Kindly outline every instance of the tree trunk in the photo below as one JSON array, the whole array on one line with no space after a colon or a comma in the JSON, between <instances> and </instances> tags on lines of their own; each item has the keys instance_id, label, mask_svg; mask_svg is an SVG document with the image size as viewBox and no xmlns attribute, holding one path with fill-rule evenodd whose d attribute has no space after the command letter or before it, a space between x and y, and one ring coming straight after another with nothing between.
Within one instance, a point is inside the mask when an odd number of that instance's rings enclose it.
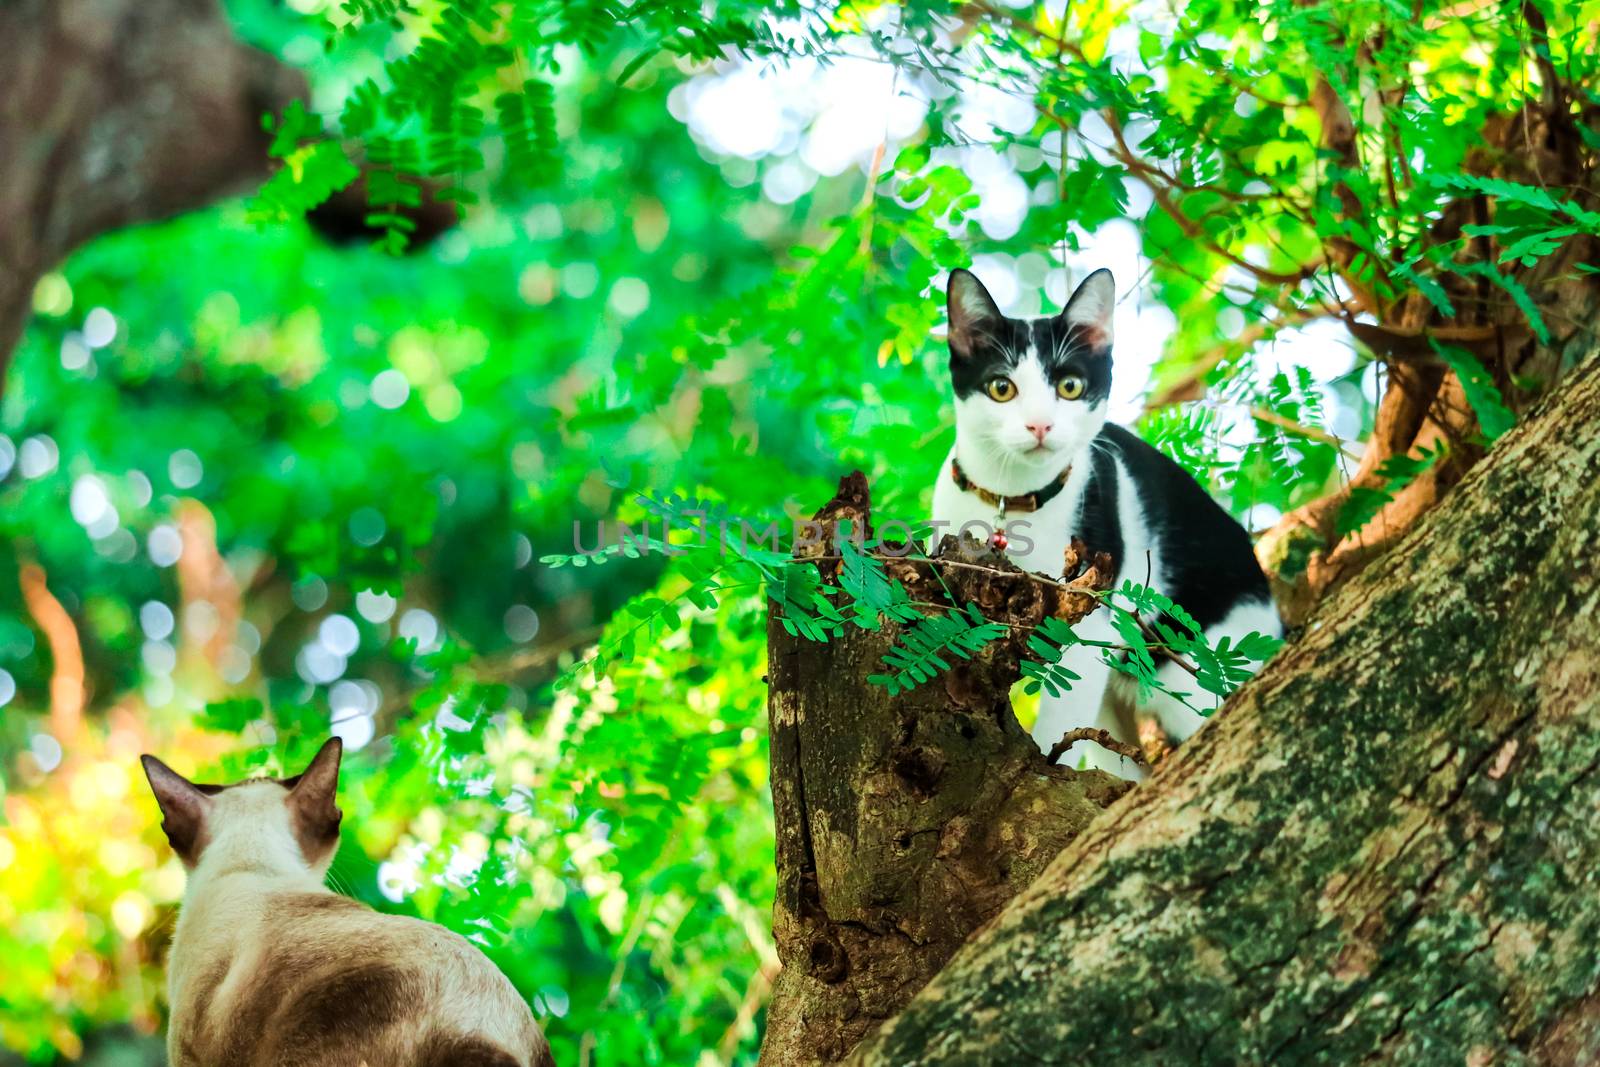
<instances>
[{"instance_id":1,"label":"tree trunk","mask_svg":"<svg viewBox=\"0 0 1600 1067\"><path fill-rule=\"evenodd\" d=\"M1110 775L1049 766L1011 712L1007 692L1018 676L1019 640L994 642L975 662L954 661L956 668L895 698L868 681L899 632L891 626L875 633L853 628L823 644L791 636L776 610L769 626L770 731L778 881L773 930L782 967L773 992L760 1062L767 1067L839 1061L867 1034L898 1012L981 924L1038 875L1063 846L1131 785ZM981 564L952 563L942 574L959 603L977 602L988 618L1034 625L1048 612L1075 622L1095 603L1073 589L1096 586L1109 569L1104 561L1066 588L1030 577L993 558ZM858 473L842 481L839 496L816 516L829 529L841 517L863 530L869 521L865 480ZM945 602L944 586L924 564L889 559L885 569L919 600ZM836 551L831 540L813 547L826 574Z\"/></svg>"},{"instance_id":2,"label":"tree trunk","mask_svg":"<svg viewBox=\"0 0 1600 1067\"><path fill-rule=\"evenodd\" d=\"M1392 551L1326 600L1312 625L1151 778L1084 831L894 1019L860 1046L851 1062L864 1065L1079 1063L1575 1064L1600 1062L1600 567L1593 542L1600 525L1600 359L1590 355L1539 413L1511 432ZM857 695L848 676L822 656L813 669L836 678L835 704Z\"/></svg>"},{"instance_id":3,"label":"tree trunk","mask_svg":"<svg viewBox=\"0 0 1600 1067\"><path fill-rule=\"evenodd\" d=\"M1439 503L1482 456L1477 418L1456 375L1436 356L1433 340L1465 350L1489 372L1507 405L1520 415L1537 406L1577 361L1600 343L1600 286L1578 267L1600 256L1600 237L1578 233L1529 267L1499 262L1502 252L1487 235L1472 239L1455 255L1462 264L1494 269L1528 292L1549 334L1542 339L1516 301L1481 276L1442 275L1436 280L1450 295L1458 314L1447 317L1417 290L1388 303L1377 299L1349 268L1360 250L1337 237L1329 242L1331 261L1374 322L1345 317L1353 338L1385 364L1384 393L1358 467L1336 491L1287 513L1257 546L1285 621L1296 628L1312 617L1322 599L1403 538L1416 521ZM1464 161L1466 171L1549 188L1591 203L1597 195L1594 173L1564 93L1486 124L1482 143ZM1389 483L1379 469L1385 460L1443 446L1449 454L1402 488L1361 529L1341 535L1336 516L1354 489L1382 489ZM1323 126L1324 148L1347 166L1357 166L1356 125L1327 80L1320 80L1313 95ZM1450 203L1429 229L1430 242L1453 246L1467 226L1493 223L1493 207L1486 196L1465 196ZM1365 211L1348 184L1335 187L1347 218L1361 218ZM1544 19L1535 4L1522 5L1536 44L1545 40ZM1548 68L1542 78L1547 89L1563 83L1558 72Z\"/></svg>"},{"instance_id":4,"label":"tree trunk","mask_svg":"<svg viewBox=\"0 0 1600 1067\"><path fill-rule=\"evenodd\" d=\"M99 233L195 208L266 174L269 159L260 117L308 94L304 76L271 56L239 42L218 0L15 0L0 4L0 70L6 71L5 90L0 96L0 382L29 313L35 282L76 246Z\"/></svg>"}]
</instances>

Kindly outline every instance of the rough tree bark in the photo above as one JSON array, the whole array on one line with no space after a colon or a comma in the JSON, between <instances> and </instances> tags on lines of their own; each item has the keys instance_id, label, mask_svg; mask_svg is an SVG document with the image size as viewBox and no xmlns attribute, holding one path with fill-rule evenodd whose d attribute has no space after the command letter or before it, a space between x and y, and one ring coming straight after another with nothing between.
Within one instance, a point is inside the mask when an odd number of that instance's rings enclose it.
<instances>
[{"instance_id":1,"label":"rough tree bark","mask_svg":"<svg viewBox=\"0 0 1600 1067\"><path fill-rule=\"evenodd\" d=\"M788 635L776 613L770 622L769 703L778 875L774 933L783 968L775 985L761 1056L765 1067L837 1061L905 1004L947 962L969 935L1041 872L1049 861L1130 784L1106 774L1050 767L1011 713L1006 691L1018 675L1019 640L996 642L984 656L896 698L864 679L877 672L896 632L851 630L823 645ZM1076 590L1100 585L1106 560L1064 587L1028 576L992 558L945 567L943 578L960 603L977 602L988 618L1033 626L1048 612L1072 623L1092 609L1094 601ZM857 531L869 527L866 482L858 473L842 481L839 496L816 516L828 528L846 518ZM925 564L890 560L885 568L919 600L944 602L946 591ZM830 540L810 548L827 570L836 550Z\"/></svg>"},{"instance_id":2,"label":"rough tree bark","mask_svg":"<svg viewBox=\"0 0 1600 1067\"><path fill-rule=\"evenodd\" d=\"M125 225L167 217L202 205L266 174L268 160L261 116L308 94L304 76L267 54L239 42L218 0L18 0L0 5L0 70L6 71L5 92L0 94L0 391L8 362L30 311L33 288L40 276L88 238Z\"/></svg>"},{"instance_id":3,"label":"rough tree bark","mask_svg":"<svg viewBox=\"0 0 1600 1067\"><path fill-rule=\"evenodd\" d=\"M1600 526L1600 357L1590 356L1540 411L1511 432L1390 553L1327 600L1313 624L1152 777L1071 838L1063 852L966 945L901 1014L858 1046L850 1062L865 1065L1076 1063L1578 1064L1600 1062L1600 575L1593 539ZM1014 773L999 690L974 695L983 714L925 694L914 713L866 694L859 658L811 654L774 633L774 772L781 858L818 822L834 837L811 853L828 919L850 918L875 937L870 895L854 872L890 869L897 827L942 817L946 788ZM808 730L864 730L863 751L893 746L895 730L919 736L961 717L1002 723L931 786L917 791L877 761L854 759L856 740L821 737L847 757L811 766ZM869 887L899 904L885 936L935 927L964 898L960 883L921 893L891 882ZM805 1041L792 1019L832 1011L829 994L788 977L773 1007L777 1041ZM783 791L812 796L824 774L831 810L874 830L849 836ZM779 934L790 940L805 884L786 871ZM827 1062L838 1050L828 1044L768 1062ZM996 869L1021 850L989 834ZM1025 832L1042 840L1054 815L1042 811ZM868 821L878 808L896 810L892 827ZM833 887L859 903L835 913ZM874 989L894 988L894 975L873 974Z\"/></svg>"}]
</instances>

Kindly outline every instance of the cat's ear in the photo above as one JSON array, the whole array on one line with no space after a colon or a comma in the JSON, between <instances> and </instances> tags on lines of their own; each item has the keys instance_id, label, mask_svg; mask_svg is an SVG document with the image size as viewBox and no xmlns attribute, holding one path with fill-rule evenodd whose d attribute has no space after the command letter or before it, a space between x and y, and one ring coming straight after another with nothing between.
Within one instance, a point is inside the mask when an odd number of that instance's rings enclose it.
<instances>
[{"instance_id":1,"label":"cat's ear","mask_svg":"<svg viewBox=\"0 0 1600 1067\"><path fill-rule=\"evenodd\" d=\"M952 357L963 360L973 354L978 337L992 330L1004 317L988 292L975 275L964 269L952 269L947 287L947 311L949 322L948 339Z\"/></svg>"},{"instance_id":2,"label":"cat's ear","mask_svg":"<svg viewBox=\"0 0 1600 1067\"><path fill-rule=\"evenodd\" d=\"M163 815L162 828L175 852L189 865L196 863L203 844L207 818L211 805L211 798L183 776L174 771L159 759L149 754L140 757L143 768Z\"/></svg>"},{"instance_id":3,"label":"cat's ear","mask_svg":"<svg viewBox=\"0 0 1600 1067\"><path fill-rule=\"evenodd\" d=\"M1113 334L1113 316L1115 304L1115 283L1111 272L1103 268L1092 272L1077 288L1068 301L1060 316L1068 325L1078 327L1083 333L1085 341L1093 348L1105 348L1111 346Z\"/></svg>"},{"instance_id":4,"label":"cat's ear","mask_svg":"<svg viewBox=\"0 0 1600 1067\"><path fill-rule=\"evenodd\" d=\"M342 740L334 736L323 744L304 772L292 779L289 801L296 836L307 862L315 864L329 852L337 842L342 814L336 803L339 766L342 753Z\"/></svg>"}]
</instances>

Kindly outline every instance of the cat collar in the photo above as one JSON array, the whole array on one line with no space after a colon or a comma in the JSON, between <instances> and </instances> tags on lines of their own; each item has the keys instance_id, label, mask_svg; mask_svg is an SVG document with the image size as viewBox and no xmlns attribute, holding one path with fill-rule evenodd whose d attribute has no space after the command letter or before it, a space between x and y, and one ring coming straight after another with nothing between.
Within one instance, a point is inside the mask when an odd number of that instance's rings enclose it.
<instances>
[{"instance_id":1,"label":"cat collar","mask_svg":"<svg viewBox=\"0 0 1600 1067\"><path fill-rule=\"evenodd\" d=\"M1033 512L1042 507L1060 493L1065 486L1071 471L1070 465L1048 484L1030 493L1011 496L1003 496L975 484L964 473L956 460L952 459L951 468L953 480L963 490L972 492L986 504L997 509L1002 515L1007 512Z\"/></svg>"}]
</instances>

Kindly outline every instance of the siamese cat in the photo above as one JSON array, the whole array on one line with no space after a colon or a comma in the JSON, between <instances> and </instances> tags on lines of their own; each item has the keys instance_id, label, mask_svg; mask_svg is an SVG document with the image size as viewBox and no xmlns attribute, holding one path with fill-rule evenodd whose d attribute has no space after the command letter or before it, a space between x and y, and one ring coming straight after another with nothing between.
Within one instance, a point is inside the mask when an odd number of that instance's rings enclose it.
<instances>
[{"instance_id":1,"label":"siamese cat","mask_svg":"<svg viewBox=\"0 0 1600 1067\"><path fill-rule=\"evenodd\" d=\"M549 1046L515 987L475 946L455 933L420 919L382 914L325 888L323 881L338 844L341 811L334 803L342 744L337 737L326 742L303 773L289 779L255 779L227 786L194 784L149 754L141 761L164 818L163 829L189 874L168 963L169 1059L173 1067L554 1067Z\"/></svg>"}]
</instances>

